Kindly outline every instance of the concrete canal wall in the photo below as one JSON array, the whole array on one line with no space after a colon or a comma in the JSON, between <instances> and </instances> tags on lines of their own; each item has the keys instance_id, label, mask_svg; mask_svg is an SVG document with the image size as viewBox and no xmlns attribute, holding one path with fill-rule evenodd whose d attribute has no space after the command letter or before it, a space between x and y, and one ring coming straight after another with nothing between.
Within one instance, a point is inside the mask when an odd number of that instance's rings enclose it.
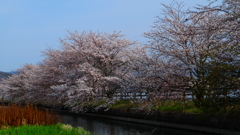
<instances>
[{"instance_id":1,"label":"concrete canal wall","mask_svg":"<svg viewBox=\"0 0 240 135\"><path fill-rule=\"evenodd\" d=\"M125 111L119 110L109 110L107 111L101 110L97 112L90 112L82 114L80 115L84 115L93 117L97 117L107 119L119 120L123 121L139 123L146 124L161 126L165 127L196 131L210 133L214 134L235 135L240 135L240 118L232 119L223 118L222 116L222 119L213 118L209 118L204 116L200 116L195 114L183 114L179 113L155 112L144 112L132 110L123 110Z\"/></svg>"},{"instance_id":2,"label":"concrete canal wall","mask_svg":"<svg viewBox=\"0 0 240 135\"><path fill-rule=\"evenodd\" d=\"M162 127L172 128L186 130L198 131L199 132L207 133L219 135L240 135L240 131L225 129L216 128L203 126L195 125L181 124L177 123L167 122L153 120L141 119L125 117L115 116L99 114L89 113L87 113L83 115L105 119L117 120L131 122L137 123L144 124L154 125Z\"/></svg>"},{"instance_id":3,"label":"concrete canal wall","mask_svg":"<svg viewBox=\"0 0 240 135\"><path fill-rule=\"evenodd\" d=\"M98 110L97 112L77 113L72 113L75 115L79 115L89 117L95 117L97 118L114 120L130 122L143 124L156 125L156 126L172 128L185 130L189 130L206 133L221 135L240 135L240 118L233 119L229 119L223 118L222 120L220 119L212 118L208 118L204 116L200 116L195 114L183 114L179 113L157 112L148 112L150 113L143 111L144 112L133 110L123 110L111 109L109 110ZM64 111L65 113L69 113L68 111Z\"/></svg>"}]
</instances>

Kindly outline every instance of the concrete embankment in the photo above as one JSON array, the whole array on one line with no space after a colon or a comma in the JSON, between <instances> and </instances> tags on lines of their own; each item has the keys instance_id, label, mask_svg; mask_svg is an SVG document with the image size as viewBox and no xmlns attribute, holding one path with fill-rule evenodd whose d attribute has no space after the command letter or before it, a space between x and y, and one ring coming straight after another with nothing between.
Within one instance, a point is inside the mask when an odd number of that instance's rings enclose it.
<instances>
[{"instance_id":1,"label":"concrete embankment","mask_svg":"<svg viewBox=\"0 0 240 135\"><path fill-rule=\"evenodd\" d=\"M114 116L98 114L90 113L85 113L87 114L83 114L83 115L105 119L117 120L131 122L144 124L155 125L164 127L180 129L185 130L189 130L201 132L214 134L219 135L240 135L240 131L231 130L215 128L211 127L201 126L195 125L191 125L175 123L165 122L152 120L140 119L126 117Z\"/></svg>"},{"instance_id":2,"label":"concrete embankment","mask_svg":"<svg viewBox=\"0 0 240 135\"><path fill-rule=\"evenodd\" d=\"M226 119L222 120L218 120L215 118L211 118L211 119L200 116L199 115L191 114L170 113L164 112L149 112L149 113L133 110L110 110L106 111L102 110L98 110L100 111L94 112L80 113L76 115L81 115L89 117L95 117L104 119L108 119L115 120L131 122L143 124L155 125L164 127L195 131L213 134L224 135L240 135L240 120L238 119L232 120L234 119L228 120Z\"/></svg>"}]
</instances>

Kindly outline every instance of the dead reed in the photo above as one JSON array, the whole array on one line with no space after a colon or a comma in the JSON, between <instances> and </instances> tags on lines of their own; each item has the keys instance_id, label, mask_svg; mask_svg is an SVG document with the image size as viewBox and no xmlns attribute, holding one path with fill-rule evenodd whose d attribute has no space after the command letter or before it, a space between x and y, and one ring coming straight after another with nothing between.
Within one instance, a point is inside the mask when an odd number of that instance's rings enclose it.
<instances>
[{"instance_id":1,"label":"dead reed","mask_svg":"<svg viewBox=\"0 0 240 135\"><path fill-rule=\"evenodd\" d=\"M0 104L0 128L3 127L7 127L9 126L14 127L22 125L49 125L56 124L58 121L57 117L54 113L47 110L41 110L37 108L33 105L31 104L24 106L17 105L13 104L9 104L8 106L1 106Z\"/></svg>"}]
</instances>

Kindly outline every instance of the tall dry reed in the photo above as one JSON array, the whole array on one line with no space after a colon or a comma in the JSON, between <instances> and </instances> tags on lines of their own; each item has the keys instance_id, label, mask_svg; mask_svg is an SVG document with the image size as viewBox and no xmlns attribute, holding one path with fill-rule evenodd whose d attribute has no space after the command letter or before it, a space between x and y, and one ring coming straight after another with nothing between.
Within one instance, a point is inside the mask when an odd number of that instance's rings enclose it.
<instances>
[{"instance_id":1,"label":"tall dry reed","mask_svg":"<svg viewBox=\"0 0 240 135\"><path fill-rule=\"evenodd\" d=\"M47 125L56 124L58 121L57 117L54 113L47 110L41 110L37 108L33 105L31 104L24 106L10 104L7 106L1 106L0 104L0 128L3 127L13 126L14 127L22 125Z\"/></svg>"}]
</instances>

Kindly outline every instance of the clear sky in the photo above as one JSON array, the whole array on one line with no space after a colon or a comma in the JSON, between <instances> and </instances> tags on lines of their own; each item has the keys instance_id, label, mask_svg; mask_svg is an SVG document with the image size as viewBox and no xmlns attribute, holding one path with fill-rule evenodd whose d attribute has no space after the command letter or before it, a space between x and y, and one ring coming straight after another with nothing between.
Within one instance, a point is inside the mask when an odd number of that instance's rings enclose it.
<instances>
[{"instance_id":1,"label":"clear sky","mask_svg":"<svg viewBox=\"0 0 240 135\"><path fill-rule=\"evenodd\" d=\"M94 31L105 32L122 31L122 34L126 35L125 37L131 40L136 40L143 43L148 40L143 37L143 33L149 31L151 26L154 21L156 16L161 12L161 7L160 3L169 4L173 1L170 0L1 0L0 3L0 71L7 71L5 72L13 71L24 66L24 64L36 64L43 59L42 52L46 49L51 48L58 49L61 45L58 39L63 38L67 35L67 31ZM200 4L207 4L209 0L175 0L177 1L185 3L187 7L193 6L197 3Z\"/></svg>"}]
</instances>

